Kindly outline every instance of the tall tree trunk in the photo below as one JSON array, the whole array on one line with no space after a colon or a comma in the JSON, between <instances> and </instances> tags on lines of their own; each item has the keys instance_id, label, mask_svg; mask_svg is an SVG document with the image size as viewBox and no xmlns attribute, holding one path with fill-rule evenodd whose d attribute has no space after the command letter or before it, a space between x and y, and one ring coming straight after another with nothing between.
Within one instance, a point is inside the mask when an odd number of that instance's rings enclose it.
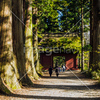
<instances>
[{"instance_id":1,"label":"tall tree trunk","mask_svg":"<svg viewBox=\"0 0 100 100\"><path fill-rule=\"evenodd\" d=\"M1 45L0 50L0 90L1 90L6 93L8 94L11 93L11 89L9 88L16 89L20 88L20 86L17 79L16 74L17 73L16 66L16 59L13 53L12 37L12 14L11 12L12 4L11 0L0 0L0 47Z\"/></svg>"},{"instance_id":2,"label":"tall tree trunk","mask_svg":"<svg viewBox=\"0 0 100 100\"><path fill-rule=\"evenodd\" d=\"M81 71L83 71L84 67L84 53L83 49L84 45L84 33L83 20L83 0L81 0L81 21L82 19L81 24L81 44L82 48L81 53Z\"/></svg>"},{"instance_id":3,"label":"tall tree trunk","mask_svg":"<svg viewBox=\"0 0 100 100\"><path fill-rule=\"evenodd\" d=\"M80 57L81 59L81 54L79 52L78 57L79 55L78 62L78 66L80 69L81 64L81 60Z\"/></svg>"},{"instance_id":4,"label":"tall tree trunk","mask_svg":"<svg viewBox=\"0 0 100 100\"><path fill-rule=\"evenodd\" d=\"M26 4L25 9L26 7L25 13L26 11L25 20L25 26L26 24L25 31L25 49L26 47L25 52L26 63L24 64L26 64L26 68L30 77L37 79L38 79L38 76L36 72L34 64L33 51L33 40L32 25L32 8L31 3L32 5L32 0L26 0L25 6Z\"/></svg>"},{"instance_id":5,"label":"tall tree trunk","mask_svg":"<svg viewBox=\"0 0 100 100\"><path fill-rule=\"evenodd\" d=\"M35 24L36 26L34 27L33 28L33 44L34 50L33 48L34 54L33 52L34 56L34 62L36 70L38 74L41 74L40 65L39 64L39 60L38 47L38 35L37 31L39 31L37 29L37 23L38 25L39 20L37 18L37 14L38 10L39 9L35 8L31 11L33 11L33 15L32 20L33 24Z\"/></svg>"},{"instance_id":6,"label":"tall tree trunk","mask_svg":"<svg viewBox=\"0 0 100 100\"><path fill-rule=\"evenodd\" d=\"M42 72L40 68L39 56L38 47L38 37L36 38L37 40L36 39L37 44L36 42L37 45L36 48L35 52L36 50L36 56L35 63L36 67L36 71L40 76L42 73Z\"/></svg>"},{"instance_id":7,"label":"tall tree trunk","mask_svg":"<svg viewBox=\"0 0 100 100\"><path fill-rule=\"evenodd\" d=\"M90 9L91 7L90 16L90 44L92 48L91 52L90 53L90 58L89 65L89 69L92 68L93 70L92 66L93 68L93 0L90 0L90 7L91 5Z\"/></svg>"},{"instance_id":8,"label":"tall tree trunk","mask_svg":"<svg viewBox=\"0 0 100 100\"><path fill-rule=\"evenodd\" d=\"M97 0L93 1L93 70L97 70L100 69L100 0Z\"/></svg>"},{"instance_id":9,"label":"tall tree trunk","mask_svg":"<svg viewBox=\"0 0 100 100\"><path fill-rule=\"evenodd\" d=\"M13 1L12 5L13 3L13 10L12 8L13 18L13 31L12 29L13 33L13 40L14 54L16 55L17 61L17 66L19 74L19 79L18 77L19 80L22 84L23 85L28 83L29 85L31 82L32 81L28 78L27 73L25 67L25 60L24 51L23 36L23 32L22 28L24 27L22 27L23 19L22 21L23 17L23 0L17 0L19 1L15 0L11 0Z\"/></svg>"}]
</instances>

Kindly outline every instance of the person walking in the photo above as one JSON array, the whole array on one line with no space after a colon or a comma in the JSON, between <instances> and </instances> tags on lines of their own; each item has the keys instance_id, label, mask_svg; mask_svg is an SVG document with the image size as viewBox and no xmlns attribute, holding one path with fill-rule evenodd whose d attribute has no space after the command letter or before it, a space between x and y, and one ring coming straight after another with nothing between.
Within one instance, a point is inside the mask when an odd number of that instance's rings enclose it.
<instances>
[{"instance_id":1,"label":"person walking","mask_svg":"<svg viewBox=\"0 0 100 100\"><path fill-rule=\"evenodd\" d=\"M50 65L49 72L50 78L52 74L52 67Z\"/></svg>"},{"instance_id":2,"label":"person walking","mask_svg":"<svg viewBox=\"0 0 100 100\"><path fill-rule=\"evenodd\" d=\"M65 65L63 65L63 73L65 70Z\"/></svg>"},{"instance_id":3,"label":"person walking","mask_svg":"<svg viewBox=\"0 0 100 100\"><path fill-rule=\"evenodd\" d=\"M56 73L57 78L59 74L59 71L58 67L56 67L55 71Z\"/></svg>"}]
</instances>

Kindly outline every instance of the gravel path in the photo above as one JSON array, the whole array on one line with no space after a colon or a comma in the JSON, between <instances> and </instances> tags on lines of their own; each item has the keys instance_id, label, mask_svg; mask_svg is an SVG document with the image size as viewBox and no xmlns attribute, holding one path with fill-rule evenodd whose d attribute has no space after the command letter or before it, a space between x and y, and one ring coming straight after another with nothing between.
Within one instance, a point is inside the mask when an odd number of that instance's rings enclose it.
<instances>
[{"instance_id":1,"label":"gravel path","mask_svg":"<svg viewBox=\"0 0 100 100\"><path fill-rule=\"evenodd\" d=\"M0 96L0 100L100 100L100 86L94 84L98 83L97 82L96 80L92 80L84 77L79 71L68 71L64 72L61 72L58 78L56 76L54 71L53 74L51 78L49 77L48 72L44 72L44 76L39 80L38 81L34 81L34 86L30 87L24 87L24 88L20 90L16 90L14 95L12 95L6 96L1 94Z\"/></svg>"}]
</instances>

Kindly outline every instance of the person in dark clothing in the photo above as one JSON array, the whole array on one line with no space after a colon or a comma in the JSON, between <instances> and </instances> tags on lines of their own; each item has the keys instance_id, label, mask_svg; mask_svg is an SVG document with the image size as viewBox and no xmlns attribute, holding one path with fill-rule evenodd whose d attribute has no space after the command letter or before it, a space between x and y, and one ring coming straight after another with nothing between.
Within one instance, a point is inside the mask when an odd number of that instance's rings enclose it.
<instances>
[{"instance_id":1,"label":"person in dark clothing","mask_svg":"<svg viewBox=\"0 0 100 100\"><path fill-rule=\"evenodd\" d=\"M52 67L50 65L49 72L51 78L52 72Z\"/></svg>"},{"instance_id":2,"label":"person in dark clothing","mask_svg":"<svg viewBox=\"0 0 100 100\"><path fill-rule=\"evenodd\" d=\"M59 74L59 72L58 67L56 67L55 71L56 73L57 78Z\"/></svg>"}]
</instances>

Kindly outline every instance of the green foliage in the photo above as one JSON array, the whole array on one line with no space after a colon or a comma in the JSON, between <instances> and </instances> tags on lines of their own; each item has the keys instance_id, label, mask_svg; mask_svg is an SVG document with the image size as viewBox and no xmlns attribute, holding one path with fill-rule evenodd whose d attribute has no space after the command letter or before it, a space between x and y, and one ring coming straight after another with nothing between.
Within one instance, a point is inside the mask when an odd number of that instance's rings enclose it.
<instances>
[{"instance_id":1,"label":"green foliage","mask_svg":"<svg viewBox=\"0 0 100 100\"><path fill-rule=\"evenodd\" d=\"M37 14L36 14L32 16L36 16L35 17L38 21L38 22L37 26L34 24L33 27L37 27L37 30L38 28L38 33L51 32L49 33L53 32L57 32L59 29L58 16L58 12L56 11L61 10L62 10L62 6L67 6L67 2L64 0L40 0L42 1L38 0L33 0L33 4L32 5L33 9L36 9L37 7Z\"/></svg>"},{"instance_id":2,"label":"green foliage","mask_svg":"<svg viewBox=\"0 0 100 100\"><path fill-rule=\"evenodd\" d=\"M85 45L83 49L85 50L83 51L91 51L92 49L91 45Z\"/></svg>"},{"instance_id":3,"label":"green foliage","mask_svg":"<svg viewBox=\"0 0 100 100\"><path fill-rule=\"evenodd\" d=\"M53 47L61 48L68 49L72 50L70 49L75 49L77 51L81 52L81 42L79 37L65 37L67 38L63 37L59 39L50 39L52 38L44 40L40 45L44 47L45 48L46 47L50 47L55 48Z\"/></svg>"},{"instance_id":4,"label":"green foliage","mask_svg":"<svg viewBox=\"0 0 100 100\"><path fill-rule=\"evenodd\" d=\"M87 71L86 69L85 72L86 77L92 78L92 69L91 68L89 69L88 70L86 66Z\"/></svg>"},{"instance_id":5,"label":"green foliage","mask_svg":"<svg viewBox=\"0 0 100 100\"><path fill-rule=\"evenodd\" d=\"M41 0L43 1L37 0L33 0L33 5L32 3L33 9L35 8L39 9L37 11L36 19L38 19L38 25L35 25L34 23L33 27L37 27L38 34L39 33L40 33L39 37L42 38L41 34L44 33L54 33L59 31L60 28L60 31L67 32L72 28L71 32L75 32L80 33L81 27L81 25L80 21L77 25L75 25L81 18L81 0L76 1L74 0L56 0ZM43 45L45 47L62 47L66 49L67 48L78 50L80 53L81 51L81 42L79 37L67 38L63 37L59 39L48 39L44 40L41 44L38 45ZM84 30L86 33L89 29L89 21L90 23L89 17L89 13L85 15L90 8L90 1L88 0L84 0L82 6L83 4L84 12L84 16L85 14L84 21ZM90 46L85 46L84 49L86 51L91 49Z\"/></svg>"},{"instance_id":6,"label":"green foliage","mask_svg":"<svg viewBox=\"0 0 100 100\"><path fill-rule=\"evenodd\" d=\"M100 80L100 70L96 70L98 71L93 71L92 73L92 77L93 79L97 79Z\"/></svg>"},{"instance_id":7,"label":"green foliage","mask_svg":"<svg viewBox=\"0 0 100 100\"><path fill-rule=\"evenodd\" d=\"M62 67L60 66L65 65L65 57L61 56L55 56L54 58L53 56L53 61L55 65L54 66L54 67L58 66Z\"/></svg>"},{"instance_id":8,"label":"green foliage","mask_svg":"<svg viewBox=\"0 0 100 100\"><path fill-rule=\"evenodd\" d=\"M83 4L82 5L81 0L76 0L78 1L74 0L67 0L68 5L69 6L63 7L63 10L58 12L61 13L60 19L59 20L60 26L60 30L64 32L75 32L80 33L81 31L81 4L83 8L84 18L83 20L84 24L84 32L85 32L89 31L90 27L89 24L90 26L90 13L88 12L90 9L90 0L83 0Z\"/></svg>"}]
</instances>

